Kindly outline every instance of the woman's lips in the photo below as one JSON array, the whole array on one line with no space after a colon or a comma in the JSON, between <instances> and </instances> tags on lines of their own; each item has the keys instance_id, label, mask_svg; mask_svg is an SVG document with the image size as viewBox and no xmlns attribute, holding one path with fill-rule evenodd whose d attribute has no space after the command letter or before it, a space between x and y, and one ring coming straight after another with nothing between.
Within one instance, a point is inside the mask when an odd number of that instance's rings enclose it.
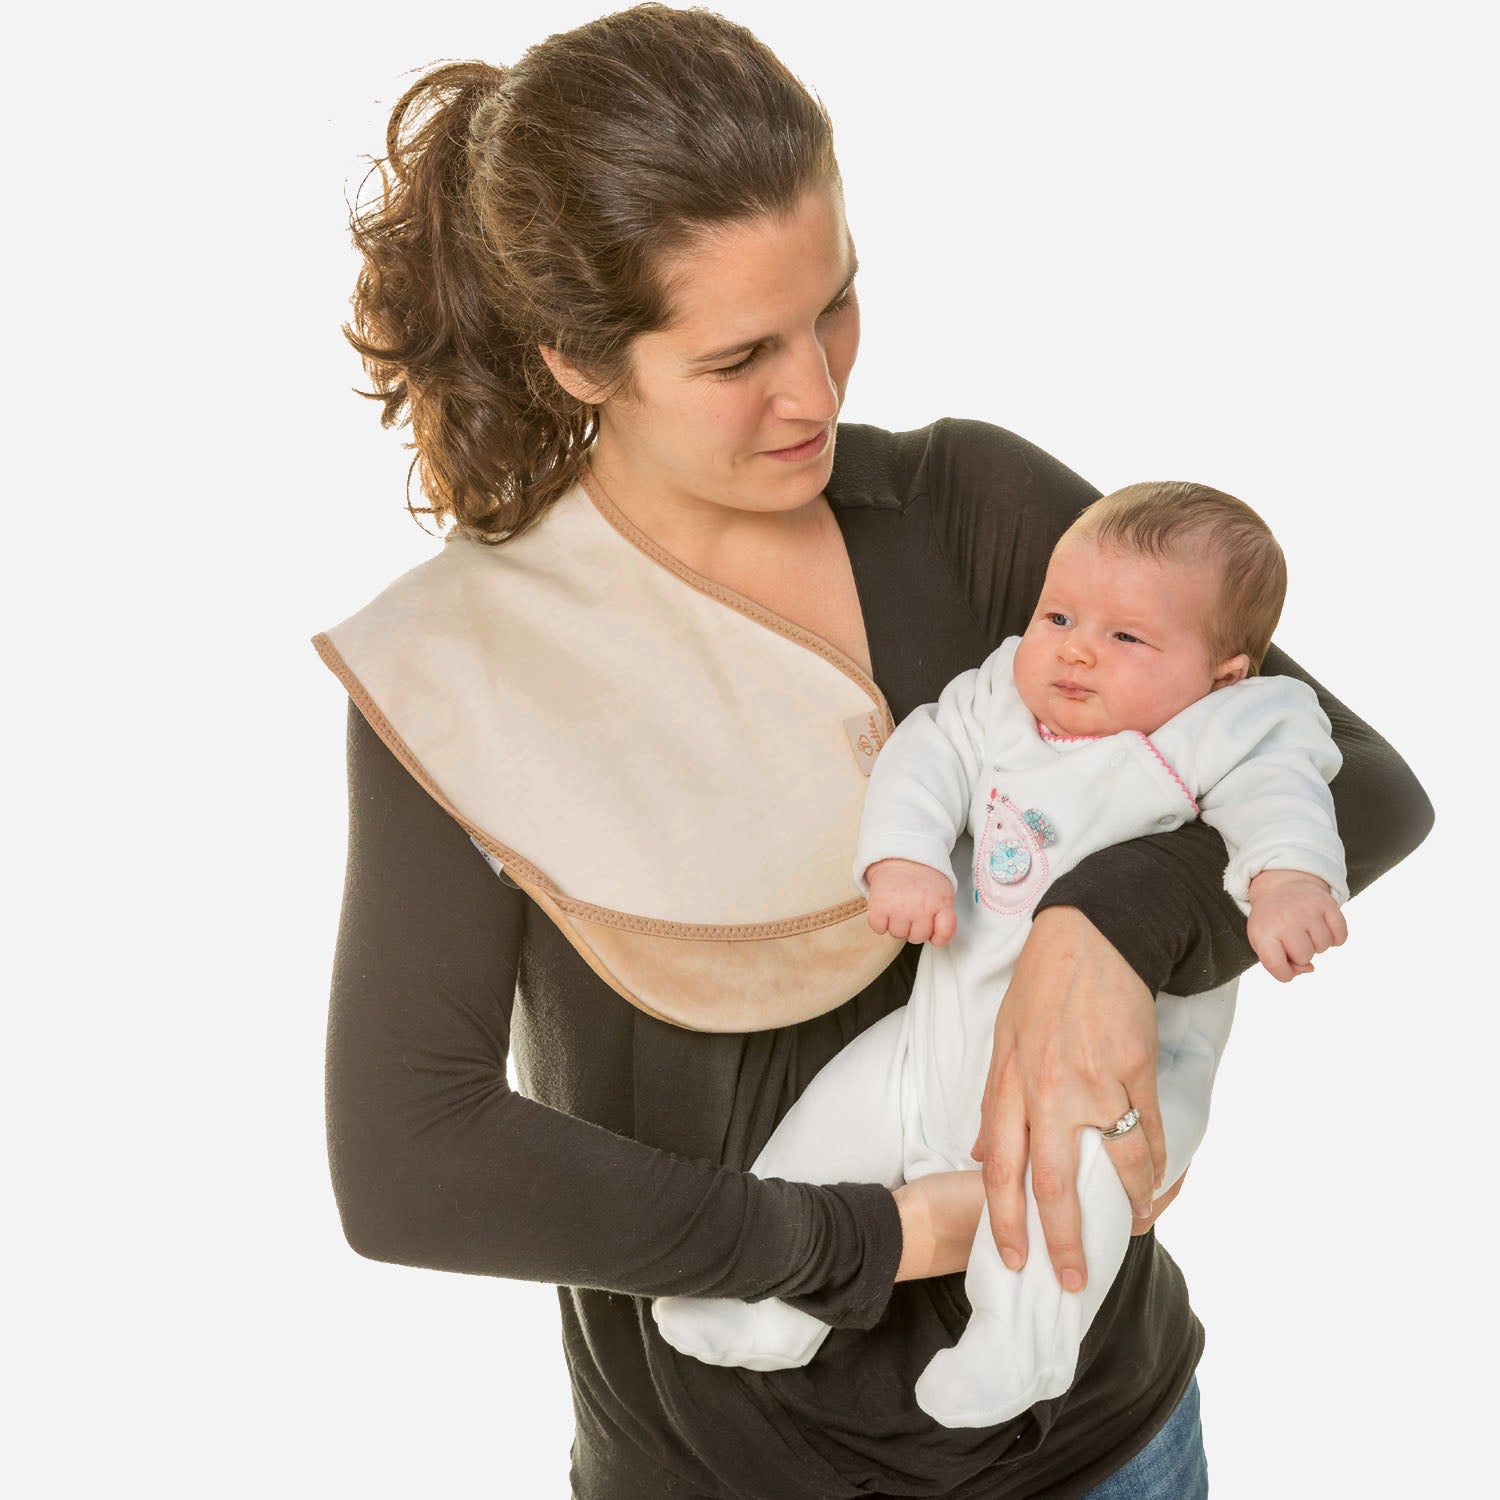
<instances>
[{"instance_id":1,"label":"woman's lips","mask_svg":"<svg viewBox=\"0 0 1500 1500\"><path fill-rule=\"evenodd\" d=\"M816 457L824 451L830 435L830 428L825 425L817 434L801 443L789 447L767 451L763 455L782 462L797 462Z\"/></svg>"}]
</instances>

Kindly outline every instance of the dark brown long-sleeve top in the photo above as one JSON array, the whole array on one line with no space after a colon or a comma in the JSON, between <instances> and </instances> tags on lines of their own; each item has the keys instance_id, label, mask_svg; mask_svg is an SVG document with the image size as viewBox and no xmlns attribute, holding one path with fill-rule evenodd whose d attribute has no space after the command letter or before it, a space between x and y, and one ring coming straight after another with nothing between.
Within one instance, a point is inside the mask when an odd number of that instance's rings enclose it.
<instances>
[{"instance_id":1,"label":"dark brown long-sleeve top","mask_svg":"<svg viewBox=\"0 0 1500 1500\"><path fill-rule=\"evenodd\" d=\"M577 1420L572 1482L578 1500L657 1500L664 1496L791 1500L894 1494L966 1500L1078 1495L1126 1462L1157 1430L1187 1385L1203 1344L1179 1271L1150 1235L1138 1238L1085 1344L1073 1389L999 1428L950 1432L917 1410L910 1389L932 1353L955 1339L967 1315L960 1277L891 1286L901 1244L894 1202L884 1188L761 1182L744 1170L813 1075L845 1042L907 999L916 949L840 1009L788 1029L740 1035L690 1033L650 1018L606 988L527 896L492 873L462 830L425 794L351 706L349 727L350 849L328 1037L328 1134L334 1186L348 1239L361 1254L401 1263L558 1283ZM1031 444L980 422L948 421L908 434L841 426L828 496L843 531L866 620L875 677L898 720L1026 625L1055 539L1097 491ZM1225 848L1212 829L1199 824L1099 852L1058 881L1040 904L1080 907L1153 989L1191 994L1224 982L1253 963L1241 916L1222 888ZM789 1297L837 1329L807 1369L767 1374L711 1368L676 1354L657 1337L645 1299L664 1293ZM1345 762L1333 788L1353 891L1360 889L1414 848L1430 826L1431 808L1406 767L1380 737L1319 688ZM1274 651L1265 670L1306 676ZM521 1092L506 1085L512 1052Z\"/></svg>"}]
</instances>

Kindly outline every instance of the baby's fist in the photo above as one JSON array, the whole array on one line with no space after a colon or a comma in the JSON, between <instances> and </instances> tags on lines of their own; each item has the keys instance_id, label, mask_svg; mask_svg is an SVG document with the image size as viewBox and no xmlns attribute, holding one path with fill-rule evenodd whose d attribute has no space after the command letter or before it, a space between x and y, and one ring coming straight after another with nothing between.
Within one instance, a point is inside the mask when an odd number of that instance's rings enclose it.
<instances>
[{"instance_id":1,"label":"baby's fist","mask_svg":"<svg viewBox=\"0 0 1500 1500\"><path fill-rule=\"evenodd\" d=\"M1324 880L1296 870L1267 870L1256 876L1248 886L1251 910L1247 923L1247 937L1264 967L1282 983L1299 975L1313 972L1312 957L1346 941L1347 925Z\"/></svg>"},{"instance_id":2,"label":"baby's fist","mask_svg":"<svg viewBox=\"0 0 1500 1500\"><path fill-rule=\"evenodd\" d=\"M930 866L902 859L885 859L868 866L864 876L869 887L868 914L871 930L915 942L928 942L942 947L951 939L956 928L953 893L949 879Z\"/></svg>"}]
</instances>

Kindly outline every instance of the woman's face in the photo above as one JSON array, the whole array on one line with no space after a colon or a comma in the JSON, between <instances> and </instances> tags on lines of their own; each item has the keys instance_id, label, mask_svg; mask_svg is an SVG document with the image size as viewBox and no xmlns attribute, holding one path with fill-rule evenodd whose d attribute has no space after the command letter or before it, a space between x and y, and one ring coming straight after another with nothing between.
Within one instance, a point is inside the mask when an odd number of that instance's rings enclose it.
<instances>
[{"instance_id":1,"label":"woman's face","mask_svg":"<svg viewBox=\"0 0 1500 1500\"><path fill-rule=\"evenodd\" d=\"M706 519L709 509L773 513L801 507L822 493L832 465L835 425L859 343L859 320L853 285L855 258L838 191L829 185L810 189L787 217L739 222L712 229L692 248L668 259L663 268L673 311L669 325L634 341L630 390L603 404L594 464L605 489L628 510Z\"/></svg>"}]
</instances>

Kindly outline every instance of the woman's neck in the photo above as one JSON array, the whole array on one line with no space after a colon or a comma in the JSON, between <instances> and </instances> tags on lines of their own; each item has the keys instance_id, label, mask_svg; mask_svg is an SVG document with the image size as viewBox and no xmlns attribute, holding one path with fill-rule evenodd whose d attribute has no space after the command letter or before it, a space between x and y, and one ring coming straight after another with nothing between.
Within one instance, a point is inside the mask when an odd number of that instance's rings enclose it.
<instances>
[{"instance_id":1,"label":"woman's neck","mask_svg":"<svg viewBox=\"0 0 1500 1500\"><path fill-rule=\"evenodd\" d=\"M774 566L804 551L833 524L825 498L820 494L794 507L763 509L703 498L680 490L666 477L651 485L640 484L630 472L596 451L591 467L592 476L610 503L650 540L694 571L733 588L730 576L763 564Z\"/></svg>"}]
</instances>

